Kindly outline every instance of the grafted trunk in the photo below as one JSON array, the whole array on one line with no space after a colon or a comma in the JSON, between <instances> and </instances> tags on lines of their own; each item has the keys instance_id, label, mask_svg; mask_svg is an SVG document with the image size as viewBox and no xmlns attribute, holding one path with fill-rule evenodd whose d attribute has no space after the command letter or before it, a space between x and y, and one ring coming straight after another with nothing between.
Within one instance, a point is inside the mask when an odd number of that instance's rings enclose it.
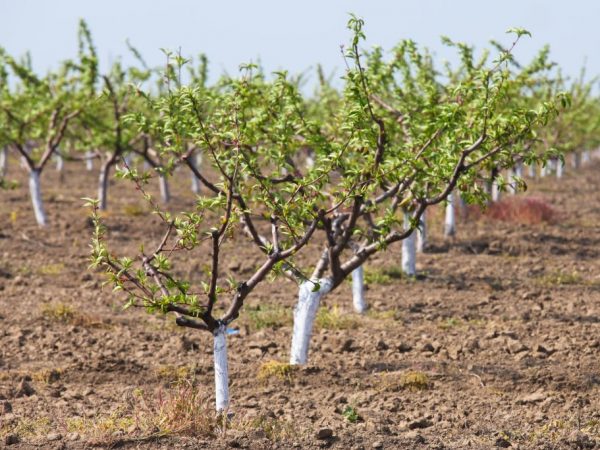
<instances>
[{"instance_id":1,"label":"grafted trunk","mask_svg":"<svg viewBox=\"0 0 600 450\"><path fill-rule=\"evenodd\" d=\"M159 187L161 198L164 204L165 203L169 203L170 199L170 193L168 181L167 176L163 174L159 174Z\"/></svg>"},{"instance_id":2,"label":"grafted trunk","mask_svg":"<svg viewBox=\"0 0 600 450\"><path fill-rule=\"evenodd\" d=\"M416 234L414 231L402 241L401 267L403 273L409 276L416 276ZM410 228L411 214L407 212L404 212L404 226L406 230L409 226Z\"/></svg>"},{"instance_id":3,"label":"grafted trunk","mask_svg":"<svg viewBox=\"0 0 600 450\"><path fill-rule=\"evenodd\" d=\"M99 206L98 204L100 210L106 210L107 206L107 199L108 179L110 171L111 164L107 163L102 165L99 176L98 194Z\"/></svg>"},{"instance_id":4,"label":"grafted trunk","mask_svg":"<svg viewBox=\"0 0 600 450\"><path fill-rule=\"evenodd\" d=\"M353 303L354 309L357 313L362 314L367 310L367 304L365 300L364 293L364 271L363 266L359 266L359 267L352 271L352 285Z\"/></svg>"},{"instance_id":5,"label":"grafted trunk","mask_svg":"<svg viewBox=\"0 0 600 450\"><path fill-rule=\"evenodd\" d=\"M214 332L213 354L214 362L215 392L215 404L217 412L226 412L229 406L229 387L228 364L227 352L226 333L226 325L220 325Z\"/></svg>"},{"instance_id":6,"label":"grafted trunk","mask_svg":"<svg viewBox=\"0 0 600 450\"><path fill-rule=\"evenodd\" d=\"M40 178L41 172L37 169L30 169L29 176L29 185L30 195L36 221L40 226L45 226L47 221L42 199L41 192Z\"/></svg>"},{"instance_id":7,"label":"grafted trunk","mask_svg":"<svg viewBox=\"0 0 600 450\"><path fill-rule=\"evenodd\" d=\"M417 230L417 234L416 239L417 237L416 248L417 252L422 253L425 251L427 244L427 231L426 212L424 212L419 219L419 226Z\"/></svg>"},{"instance_id":8,"label":"grafted trunk","mask_svg":"<svg viewBox=\"0 0 600 450\"><path fill-rule=\"evenodd\" d=\"M294 320L292 342L291 349L290 364L297 365L307 364L309 344L317 311L322 297L331 290L333 283L330 278L302 282L299 287L298 302L294 311ZM316 284L318 284L319 289L315 290Z\"/></svg>"}]
</instances>

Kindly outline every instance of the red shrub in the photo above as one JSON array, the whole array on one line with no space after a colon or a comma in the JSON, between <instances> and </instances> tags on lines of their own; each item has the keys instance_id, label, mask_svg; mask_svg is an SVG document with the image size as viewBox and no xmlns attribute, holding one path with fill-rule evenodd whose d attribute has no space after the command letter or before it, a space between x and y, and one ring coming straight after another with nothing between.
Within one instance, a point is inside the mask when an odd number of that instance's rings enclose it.
<instances>
[{"instance_id":1,"label":"red shrub","mask_svg":"<svg viewBox=\"0 0 600 450\"><path fill-rule=\"evenodd\" d=\"M492 203L482 215L490 219L522 224L533 225L539 224L543 222L551 223L555 221L557 217L556 210L544 199L532 197L515 197L501 200L500 202Z\"/></svg>"}]
</instances>

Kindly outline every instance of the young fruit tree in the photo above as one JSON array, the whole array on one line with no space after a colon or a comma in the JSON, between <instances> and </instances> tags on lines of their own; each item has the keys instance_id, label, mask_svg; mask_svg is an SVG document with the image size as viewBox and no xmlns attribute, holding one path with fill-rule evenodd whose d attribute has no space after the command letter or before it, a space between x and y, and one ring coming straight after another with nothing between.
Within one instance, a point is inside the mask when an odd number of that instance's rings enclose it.
<instances>
[{"instance_id":1,"label":"young fruit tree","mask_svg":"<svg viewBox=\"0 0 600 450\"><path fill-rule=\"evenodd\" d=\"M0 70L3 82L0 86L0 115L5 128L4 133L11 146L18 154L29 176L29 190L36 221L41 227L47 224L47 218L43 203L41 183L40 178L44 169L53 156L57 154L59 147L67 135L68 128L76 117L82 112L90 101L90 88L96 67L95 60L82 43L84 24L80 23L80 52L78 61L65 61L58 70L49 73L42 78L35 75L28 60L18 61L0 48ZM13 88L10 81L11 76L15 78Z\"/></svg>"},{"instance_id":2,"label":"young fruit tree","mask_svg":"<svg viewBox=\"0 0 600 450\"><path fill-rule=\"evenodd\" d=\"M347 276L360 267L373 255L398 242L409 242L405 272L414 273L414 245L412 237L422 215L428 207L446 201L451 192L460 192L467 202L484 204L488 196L481 184L480 172L488 164L498 167L512 167L519 158L531 163L542 157L529 149L536 140L536 130L558 113L558 107L554 101L539 102L532 108L512 108L510 96L523 85L523 79L509 65L510 51L501 52L491 63L487 55L476 62L470 47L457 43L461 58L460 77L439 77L428 52L420 52L412 41L403 41L393 50L391 59L387 62L380 47L368 52L361 51L358 46L364 37L362 20L353 17L348 24L354 36L345 54L348 63L343 94L320 128L327 147L315 148L315 168L331 163L327 186L323 193L331 202L318 233L324 235L324 246L310 279L301 283L295 313L290 360L291 364L305 364L308 359L309 341L317 309L323 296L337 288ZM516 41L527 31L515 29Z\"/></svg>"},{"instance_id":3,"label":"young fruit tree","mask_svg":"<svg viewBox=\"0 0 600 450\"><path fill-rule=\"evenodd\" d=\"M153 208L164 231L162 239L154 243L150 252L142 251L136 255L117 255L111 250L110 236L97 213L99 200L88 200L94 211L95 230L92 253L93 266L104 268L115 288L126 292L126 307L141 307L152 313L174 313L177 325L209 332L213 335L216 403L216 411L226 411L229 404L227 352L226 338L228 326L238 317L246 299L266 278L287 272L302 277L294 262L295 257L307 244L328 212L319 207L320 191L329 173L322 167L304 175L295 172L288 162L302 145L321 146L319 129L305 118L302 98L284 73L278 73L271 83L248 65L240 78L225 78L211 91L195 85L177 87L158 97L137 91L153 114L131 114L127 120L138 125L140 130L153 129L156 151L164 157L178 160L187 165L205 188L197 198L195 208L175 215L162 210L144 188L151 175L126 167L119 170L119 175L132 181ZM262 260L248 277L227 276L223 268L238 257L239 240L248 237L255 252ZM203 273L196 273L189 279L182 275L191 258L211 262ZM201 170L191 160L195 146L206 150ZM280 176L280 167L288 167L288 175Z\"/></svg>"}]
</instances>

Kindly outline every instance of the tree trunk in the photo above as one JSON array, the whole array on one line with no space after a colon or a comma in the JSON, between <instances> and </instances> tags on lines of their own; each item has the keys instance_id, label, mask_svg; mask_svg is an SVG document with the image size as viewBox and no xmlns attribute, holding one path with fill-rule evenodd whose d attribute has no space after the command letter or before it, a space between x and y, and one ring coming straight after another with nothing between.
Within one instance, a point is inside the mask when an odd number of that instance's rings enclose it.
<instances>
[{"instance_id":1,"label":"tree trunk","mask_svg":"<svg viewBox=\"0 0 600 450\"><path fill-rule=\"evenodd\" d=\"M535 179L536 175L536 165L537 164L533 163L529 165L528 166L528 174L529 178Z\"/></svg>"},{"instance_id":2,"label":"tree trunk","mask_svg":"<svg viewBox=\"0 0 600 450\"><path fill-rule=\"evenodd\" d=\"M220 325L214 332L214 350L213 354L214 358L215 394L216 399L215 404L217 412L226 412L229 406L229 385L227 349L226 336L226 325Z\"/></svg>"},{"instance_id":3,"label":"tree trunk","mask_svg":"<svg viewBox=\"0 0 600 450\"><path fill-rule=\"evenodd\" d=\"M85 162L87 171L92 171L93 169L93 153L89 151L85 154L86 159Z\"/></svg>"},{"instance_id":4,"label":"tree trunk","mask_svg":"<svg viewBox=\"0 0 600 450\"><path fill-rule=\"evenodd\" d=\"M159 186L161 198L164 204L165 203L169 203L170 199L170 193L168 181L166 175L160 174L159 175Z\"/></svg>"},{"instance_id":5,"label":"tree trunk","mask_svg":"<svg viewBox=\"0 0 600 450\"><path fill-rule=\"evenodd\" d=\"M304 281L299 287L298 302L294 311L294 320L292 342L291 349L290 364L295 365L302 365L307 363L310 338L312 333L314 322L321 298L330 291L333 284L331 279L327 278L311 281ZM313 291L316 283L318 283L320 289Z\"/></svg>"},{"instance_id":6,"label":"tree trunk","mask_svg":"<svg viewBox=\"0 0 600 450\"><path fill-rule=\"evenodd\" d=\"M444 235L446 238L453 237L456 232L456 211L455 204L454 193L450 193L447 198L447 202L445 210Z\"/></svg>"},{"instance_id":7,"label":"tree trunk","mask_svg":"<svg viewBox=\"0 0 600 450\"><path fill-rule=\"evenodd\" d=\"M501 197L501 192L498 183L496 179L495 178L492 182L492 191L491 195L493 203L494 202L499 202Z\"/></svg>"},{"instance_id":8,"label":"tree trunk","mask_svg":"<svg viewBox=\"0 0 600 450\"><path fill-rule=\"evenodd\" d=\"M198 179L193 171L190 171L191 175L191 189L194 194L200 194L200 180ZM201 154L196 154L191 157L190 161L193 167L196 169L201 166L202 158Z\"/></svg>"},{"instance_id":9,"label":"tree trunk","mask_svg":"<svg viewBox=\"0 0 600 450\"><path fill-rule=\"evenodd\" d=\"M577 170L580 169L581 163L581 153L577 151L578 152L574 152L572 156L572 167Z\"/></svg>"},{"instance_id":10,"label":"tree trunk","mask_svg":"<svg viewBox=\"0 0 600 450\"><path fill-rule=\"evenodd\" d=\"M401 260L401 267L403 273L409 276L416 276L416 234L414 231L402 241ZM410 227L411 214L408 212L404 212L404 225L405 229Z\"/></svg>"},{"instance_id":11,"label":"tree trunk","mask_svg":"<svg viewBox=\"0 0 600 450\"><path fill-rule=\"evenodd\" d=\"M41 226L45 226L47 221L46 216L44 209L43 204L41 193L40 178L41 172L37 169L30 169L29 176L29 185L30 195L32 202L34 213L37 223Z\"/></svg>"},{"instance_id":12,"label":"tree trunk","mask_svg":"<svg viewBox=\"0 0 600 450\"><path fill-rule=\"evenodd\" d=\"M108 179L110 171L111 164L106 163L102 165L99 176L98 194L99 204L99 210L107 210L107 199Z\"/></svg>"},{"instance_id":13,"label":"tree trunk","mask_svg":"<svg viewBox=\"0 0 600 450\"><path fill-rule=\"evenodd\" d=\"M0 178L2 178L6 176L7 170L8 158L7 149L8 148L4 147L0 150Z\"/></svg>"},{"instance_id":14,"label":"tree trunk","mask_svg":"<svg viewBox=\"0 0 600 450\"><path fill-rule=\"evenodd\" d=\"M424 253L427 245L427 228L426 215L426 211L424 211L419 219L419 226L417 230L417 234L416 239L417 237L416 248L417 252Z\"/></svg>"},{"instance_id":15,"label":"tree trunk","mask_svg":"<svg viewBox=\"0 0 600 450\"><path fill-rule=\"evenodd\" d=\"M367 311L367 304L365 300L364 293L364 270L362 265L352 271L352 285L353 303L354 309L357 313L362 314Z\"/></svg>"},{"instance_id":16,"label":"tree trunk","mask_svg":"<svg viewBox=\"0 0 600 450\"><path fill-rule=\"evenodd\" d=\"M584 150L582 154L582 163L588 163L591 159L591 155L589 150Z\"/></svg>"},{"instance_id":17,"label":"tree trunk","mask_svg":"<svg viewBox=\"0 0 600 450\"><path fill-rule=\"evenodd\" d=\"M556 175L557 179L561 179L563 177L564 173L564 164L562 160L558 159L556 161Z\"/></svg>"}]
</instances>

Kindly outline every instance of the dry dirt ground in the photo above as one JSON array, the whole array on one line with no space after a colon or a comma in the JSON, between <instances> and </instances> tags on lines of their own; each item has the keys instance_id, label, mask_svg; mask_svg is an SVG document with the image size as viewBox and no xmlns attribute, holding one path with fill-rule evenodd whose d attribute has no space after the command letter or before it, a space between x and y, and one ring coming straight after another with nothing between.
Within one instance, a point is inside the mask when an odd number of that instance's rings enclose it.
<instances>
[{"instance_id":1,"label":"dry dirt ground","mask_svg":"<svg viewBox=\"0 0 600 450\"><path fill-rule=\"evenodd\" d=\"M42 230L33 224L24 176L14 175L22 184L17 190L0 192L0 448L21 449L147 448L152 449L208 448L471 449L505 448L534 449L600 448L600 229L599 162L594 162L576 175L571 171L560 181L548 178L530 183L529 192L518 197L534 197L555 210L555 221L530 224L492 220L485 217L459 219L457 237L449 243L440 236L442 210L430 213L431 248L419 258L417 279L399 277L400 247L393 247L366 265L370 310L364 318L352 313L349 283L325 298L318 318L308 366L292 371L271 361L288 361L292 311L297 287L287 279L262 285L251 297L236 325L241 333L229 338L232 419L218 423L213 412L212 338L205 332L178 329L170 316L149 315L142 310L122 310L122 296L102 286L102 274L87 270L91 230L81 197L95 195L95 174L85 172L78 163L66 164L62 182L50 166L42 179L50 226ZM162 233L132 188L123 182L112 182L107 219L111 246L121 253L132 252L143 242L154 247ZM243 279L260 260L240 235L233 255L224 265L223 272ZM185 176L177 176L171 210L177 211L194 204ZM201 254L181 264L181 272L193 278L207 262Z\"/></svg>"}]
</instances>

